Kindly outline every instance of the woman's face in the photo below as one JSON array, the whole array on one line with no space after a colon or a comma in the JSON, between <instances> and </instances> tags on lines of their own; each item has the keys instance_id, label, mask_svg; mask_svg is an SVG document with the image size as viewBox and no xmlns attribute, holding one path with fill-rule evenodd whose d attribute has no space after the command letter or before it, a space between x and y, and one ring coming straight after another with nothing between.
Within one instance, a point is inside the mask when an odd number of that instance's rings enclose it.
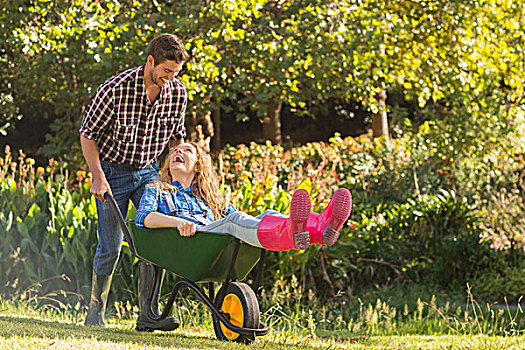
<instances>
[{"instance_id":1,"label":"woman's face","mask_svg":"<svg viewBox=\"0 0 525 350\"><path fill-rule=\"evenodd\" d=\"M175 150L171 154L169 166L171 175L172 177L172 181L183 179L188 179L186 178L191 177L191 181L196 172L197 156L197 152L196 148L192 145L188 143L183 143L175 147Z\"/></svg>"}]
</instances>

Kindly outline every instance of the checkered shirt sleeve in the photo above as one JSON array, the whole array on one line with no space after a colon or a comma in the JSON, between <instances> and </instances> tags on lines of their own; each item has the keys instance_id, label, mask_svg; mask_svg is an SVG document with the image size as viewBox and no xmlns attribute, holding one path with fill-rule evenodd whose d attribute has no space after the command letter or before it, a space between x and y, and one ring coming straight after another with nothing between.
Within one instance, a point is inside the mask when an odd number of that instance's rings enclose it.
<instances>
[{"instance_id":1,"label":"checkered shirt sleeve","mask_svg":"<svg viewBox=\"0 0 525 350\"><path fill-rule=\"evenodd\" d=\"M105 83L100 85L95 96L92 99L87 109L79 132L85 137L92 140L97 139L101 134L103 130L113 117L114 111L112 92L111 88Z\"/></svg>"}]
</instances>

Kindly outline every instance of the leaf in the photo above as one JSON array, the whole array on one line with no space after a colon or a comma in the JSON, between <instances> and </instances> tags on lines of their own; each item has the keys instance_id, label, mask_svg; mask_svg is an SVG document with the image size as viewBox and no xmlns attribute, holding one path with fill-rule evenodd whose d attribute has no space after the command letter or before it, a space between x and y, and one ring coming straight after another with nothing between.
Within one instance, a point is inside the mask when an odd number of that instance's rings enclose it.
<instances>
[{"instance_id":1,"label":"leaf","mask_svg":"<svg viewBox=\"0 0 525 350\"><path fill-rule=\"evenodd\" d=\"M77 257L75 253L72 248L72 246L69 241L70 240L65 239L64 241L63 248L64 258L65 256L66 261L72 265L76 264L77 260Z\"/></svg>"},{"instance_id":2,"label":"leaf","mask_svg":"<svg viewBox=\"0 0 525 350\"><path fill-rule=\"evenodd\" d=\"M34 283L35 282L39 282L41 279L37 274L35 271L33 263L30 261L26 261L24 265L26 273L27 273Z\"/></svg>"},{"instance_id":3,"label":"leaf","mask_svg":"<svg viewBox=\"0 0 525 350\"><path fill-rule=\"evenodd\" d=\"M60 245L59 239L57 234L55 232L51 232L47 231L45 235L45 240L47 241L47 245L51 248L53 252L57 252L58 248Z\"/></svg>"},{"instance_id":4,"label":"leaf","mask_svg":"<svg viewBox=\"0 0 525 350\"><path fill-rule=\"evenodd\" d=\"M19 216L16 220L17 222L16 224L18 232L22 235L21 236L29 238L29 234L28 229L26 225Z\"/></svg>"},{"instance_id":5,"label":"leaf","mask_svg":"<svg viewBox=\"0 0 525 350\"><path fill-rule=\"evenodd\" d=\"M35 203L34 202L28 211L28 216L35 217L39 218L41 214L41 210L39 206Z\"/></svg>"},{"instance_id":6,"label":"leaf","mask_svg":"<svg viewBox=\"0 0 525 350\"><path fill-rule=\"evenodd\" d=\"M28 247L33 253L39 255L40 251L30 238L26 238L22 239L20 247L22 251L26 251Z\"/></svg>"},{"instance_id":7,"label":"leaf","mask_svg":"<svg viewBox=\"0 0 525 350\"><path fill-rule=\"evenodd\" d=\"M54 258L50 255L44 252L42 255L46 264L46 267L52 270L52 271L54 275L58 275L59 273L57 269L58 264L56 262Z\"/></svg>"},{"instance_id":8,"label":"leaf","mask_svg":"<svg viewBox=\"0 0 525 350\"><path fill-rule=\"evenodd\" d=\"M5 231L7 232L11 229L13 221L13 216L14 218L13 212L10 211L7 217L7 222L5 224Z\"/></svg>"}]
</instances>

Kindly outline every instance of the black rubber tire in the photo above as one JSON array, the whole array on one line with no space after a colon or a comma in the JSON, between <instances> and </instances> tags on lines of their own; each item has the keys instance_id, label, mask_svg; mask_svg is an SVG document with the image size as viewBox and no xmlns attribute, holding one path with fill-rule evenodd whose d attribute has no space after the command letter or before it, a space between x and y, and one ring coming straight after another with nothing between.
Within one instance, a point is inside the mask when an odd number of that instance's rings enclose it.
<instances>
[{"instance_id":1,"label":"black rubber tire","mask_svg":"<svg viewBox=\"0 0 525 350\"><path fill-rule=\"evenodd\" d=\"M260 313L259 306L256 295L253 291L247 284L240 282L233 282L228 284L228 289L222 298L217 298L215 301L215 306L220 310L222 307L224 299L230 294L235 294L241 303L243 311L243 322L242 327L247 328L255 329L259 328L260 322ZM231 341L248 344L255 340L255 334L247 335L239 334L235 339L231 339L225 335L221 327L221 322L215 317L213 317L213 321L214 329L217 339L227 341ZM222 292L223 286L216 295L220 296Z\"/></svg>"}]
</instances>

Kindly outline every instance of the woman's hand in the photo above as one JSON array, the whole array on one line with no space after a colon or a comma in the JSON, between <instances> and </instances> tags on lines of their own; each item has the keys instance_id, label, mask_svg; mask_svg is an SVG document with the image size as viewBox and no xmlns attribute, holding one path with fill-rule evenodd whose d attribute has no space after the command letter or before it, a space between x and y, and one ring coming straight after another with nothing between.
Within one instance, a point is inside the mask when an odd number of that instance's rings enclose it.
<instances>
[{"instance_id":1,"label":"woman's hand","mask_svg":"<svg viewBox=\"0 0 525 350\"><path fill-rule=\"evenodd\" d=\"M181 236L186 237L193 236L196 232L196 228L195 223L182 219L178 218L177 223L175 227L179 230Z\"/></svg>"},{"instance_id":2,"label":"woman's hand","mask_svg":"<svg viewBox=\"0 0 525 350\"><path fill-rule=\"evenodd\" d=\"M147 228L153 228L174 227L178 229L181 236L188 237L194 235L196 232L196 227L195 223L176 217L170 216L156 212L150 212L144 219L144 226Z\"/></svg>"}]
</instances>

